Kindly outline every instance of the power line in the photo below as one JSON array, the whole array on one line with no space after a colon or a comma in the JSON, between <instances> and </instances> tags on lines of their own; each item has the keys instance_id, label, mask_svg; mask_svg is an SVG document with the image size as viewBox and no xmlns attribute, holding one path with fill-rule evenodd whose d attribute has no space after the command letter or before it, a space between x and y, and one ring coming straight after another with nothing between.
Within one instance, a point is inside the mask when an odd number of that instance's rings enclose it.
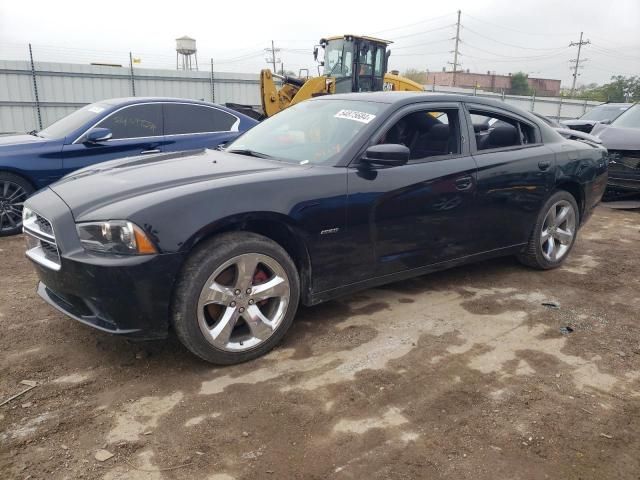
<instances>
[{"instance_id":1,"label":"power line","mask_svg":"<svg viewBox=\"0 0 640 480\"><path fill-rule=\"evenodd\" d=\"M372 32L372 34L376 34L389 31L407 28L414 26L423 24L428 23L432 23L446 17L450 17L452 15L456 12L449 12L449 13L436 17L429 19L422 20L414 23L399 26Z\"/></svg>"},{"instance_id":2,"label":"power line","mask_svg":"<svg viewBox=\"0 0 640 480\"><path fill-rule=\"evenodd\" d=\"M468 17L474 20L496 27L522 34L528 35L548 37L566 37L570 35L569 33L563 34L554 34L533 32L529 32L495 23L467 14L464 14Z\"/></svg>"},{"instance_id":3,"label":"power line","mask_svg":"<svg viewBox=\"0 0 640 480\"><path fill-rule=\"evenodd\" d=\"M425 31L408 34L403 35L394 37L394 40L399 39L415 36L422 35L434 32L439 31L450 28L456 24L449 24L438 28Z\"/></svg>"},{"instance_id":4,"label":"power line","mask_svg":"<svg viewBox=\"0 0 640 480\"><path fill-rule=\"evenodd\" d=\"M583 41L583 31L580 34L580 40L577 42L570 42L569 47L576 46L578 47L577 56L575 59L571 59L570 62L575 63L574 68L573 78L572 85L570 92L570 96L573 96L578 75L579 75L578 71L581 66L581 62L580 57L581 53L581 49L583 45L587 45L591 43L589 40ZM582 60L583 63L585 60Z\"/></svg>"},{"instance_id":5,"label":"power line","mask_svg":"<svg viewBox=\"0 0 640 480\"><path fill-rule=\"evenodd\" d=\"M462 42L465 44L466 48L470 48L476 50L505 59L518 60L522 61L522 60L545 59L555 56L557 56L565 53L566 47L564 47L556 52L552 53L536 55L528 55L530 56L522 55L515 56L505 55L499 54L494 52L477 47L466 42ZM498 61L498 59L495 60Z\"/></svg>"},{"instance_id":6,"label":"power line","mask_svg":"<svg viewBox=\"0 0 640 480\"><path fill-rule=\"evenodd\" d=\"M526 47L505 42L498 40L492 38L482 34L468 27L464 26L462 27L466 32L470 32L476 35L496 43L503 45L521 49L530 50L541 51L558 50L558 47L542 48ZM562 47L563 49L566 47Z\"/></svg>"},{"instance_id":7,"label":"power line","mask_svg":"<svg viewBox=\"0 0 640 480\"><path fill-rule=\"evenodd\" d=\"M418 47L418 46L431 45L439 43L450 42L451 38L445 38L447 39L442 39L434 41L424 42L413 44L403 46L393 47L393 50L398 50L402 49Z\"/></svg>"}]
</instances>

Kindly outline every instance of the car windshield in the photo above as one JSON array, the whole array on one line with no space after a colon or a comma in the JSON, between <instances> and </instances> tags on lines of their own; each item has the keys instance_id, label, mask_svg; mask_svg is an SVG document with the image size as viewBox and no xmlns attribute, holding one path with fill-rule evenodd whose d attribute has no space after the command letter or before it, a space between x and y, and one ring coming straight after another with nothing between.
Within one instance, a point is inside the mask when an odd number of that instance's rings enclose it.
<instances>
[{"instance_id":1,"label":"car windshield","mask_svg":"<svg viewBox=\"0 0 640 480\"><path fill-rule=\"evenodd\" d=\"M628 109L613 122L612 123L613 126L623 128L627 128L640 129L640 104L636 104L631 108Z\"/></svg>"},{"instance_id":2,"label":"car windshield","mask_svg":"<svg viewBox=\"0 0 640 480\"><path fill-rule=\"evenodd\" d=\"M86 106L57 121L42 131L38 132L38 135L47 138L64 138L83 126L84 125L100 118L102 113L110 106L102 103L95 103Z\"/></svg>"},{"instance_id":3,"label":"car windshield","mask_svg":"<svg viewBox=\"0 0 640 480\"><path fill-rule=\"evenodd\" d=\"M353 63L353 42L340 39L341 40L333 40L329 41L325 48L325 56L324 75L338 78L343 77L350 77Z\"/></svg>"},{"instance_id":4,"label":"car windshield","mask_svg":"<svg viewBox=\"0 0 640 480\"><path fill-rule=\"evenodd\" d=\"M341 151L351 144L360 130L373 120L387 105L380 103L350 100L322 99L302 102L283 111L254 127L227 147L226 151L256 156L271 157L277 160L303 164L334 164Z\"/></svg>"},{"instance_id":5,"label":"car windshield","mask_svg":"<svg viewBox=\"0 0 640 480\"><path fill-rule=\"evenodd\" d=\"M623 113L624 111L628 109L628 106L624 106L602 105L594 108L580 117L580 119L598 121L609 121L613 120Z\"/></svg>"}]
</instances>

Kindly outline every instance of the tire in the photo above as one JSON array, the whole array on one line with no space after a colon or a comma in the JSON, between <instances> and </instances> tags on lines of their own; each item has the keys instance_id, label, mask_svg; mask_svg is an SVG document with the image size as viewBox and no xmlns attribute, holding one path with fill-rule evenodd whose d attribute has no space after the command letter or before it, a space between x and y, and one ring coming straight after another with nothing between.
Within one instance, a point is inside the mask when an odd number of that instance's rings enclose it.
<instances>
[{"instance_id":1,"label":"tire","mask_svg":"<svg viewBox=\"0 0 640 480\"><path fill-rule=\"evenodd\" d=\"M556 268L562 265L569 255L575 243L580 220L578 205L573 195L566 191L562 190L554 192L543 206L538 215L528 243L525 249L518 257L519 261L526 265L537 269L546 270ZM562 213L567 209L566 215Z\"/></svg>"},{"instance_id":2,"label":"tire","mask_svg":"<svg viewBox=\"0 0 640 480\"><path fill-rule=\"evenodd\" d=\"M22 231L22 210L24 201L35 191L30 183L20 176L6 172L0 172L0 237L8 236L17 234Z\"/></svg>"},{"instance_id":3,"label":"tire","mask_svg":"<svg viewBox=\"0 0 640 480\"><path fill-rule=\"evenodd\" d=\"M186 348L199 357L214 364L227 365L244 362L261 356L273 349L281 340L291 325L297 310L300 293L299 276L294 262L282 247L266 237L249 232L229 232L217 236L197 247L187 260L179 277L172 304L172 324L179 339Z\"/></svg>"}]
</instances>

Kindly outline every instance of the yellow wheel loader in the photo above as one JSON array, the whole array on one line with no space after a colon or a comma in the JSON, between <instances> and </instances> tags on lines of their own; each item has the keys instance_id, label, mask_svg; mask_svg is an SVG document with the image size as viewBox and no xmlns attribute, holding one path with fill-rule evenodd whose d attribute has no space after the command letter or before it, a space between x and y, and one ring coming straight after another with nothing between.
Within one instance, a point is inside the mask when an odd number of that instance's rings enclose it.
<instances>
[{"instance_id":1,"label":"yellow wheel loader","mask_svg":"<svg viewBox=\"0 0 640 480\"><path fill-rule=\"evenodd\" d=\"M389 54L388 45L393 42L366 36L346 35L321 39L319 45L313 49L314 58L318 61L318 47L324 48L324 60L319 62L324 71L319 77L304 78L276 75L268 69L261 70L261 96L264 115L269 117L292 105L313 97L336 93L384 91L424 91L423 86L409 79L399 76L398 72L386 73ZM281 86L276 86L276 79L280 80Z\"/></svg>"}]
</instances>

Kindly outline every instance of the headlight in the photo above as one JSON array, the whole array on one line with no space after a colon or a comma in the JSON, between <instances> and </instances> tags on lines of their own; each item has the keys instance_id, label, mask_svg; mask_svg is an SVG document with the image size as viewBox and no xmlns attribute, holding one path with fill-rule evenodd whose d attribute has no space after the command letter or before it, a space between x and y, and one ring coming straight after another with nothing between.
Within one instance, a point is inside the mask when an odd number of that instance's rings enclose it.
<instances>
[{"instance_id":1,"label":"headlight","mask_svg":"<svg viewBox=\"0 0 640 480\"><path fill-rule=\"evenodd\" d=\"M97 252L119 254L150 254L157 253L157 250L144 231L131 222L122 220L115 220L113 221L80 223L76 225L77 230L81 243L86 250Z\"/></svg>"}]
</instances>

